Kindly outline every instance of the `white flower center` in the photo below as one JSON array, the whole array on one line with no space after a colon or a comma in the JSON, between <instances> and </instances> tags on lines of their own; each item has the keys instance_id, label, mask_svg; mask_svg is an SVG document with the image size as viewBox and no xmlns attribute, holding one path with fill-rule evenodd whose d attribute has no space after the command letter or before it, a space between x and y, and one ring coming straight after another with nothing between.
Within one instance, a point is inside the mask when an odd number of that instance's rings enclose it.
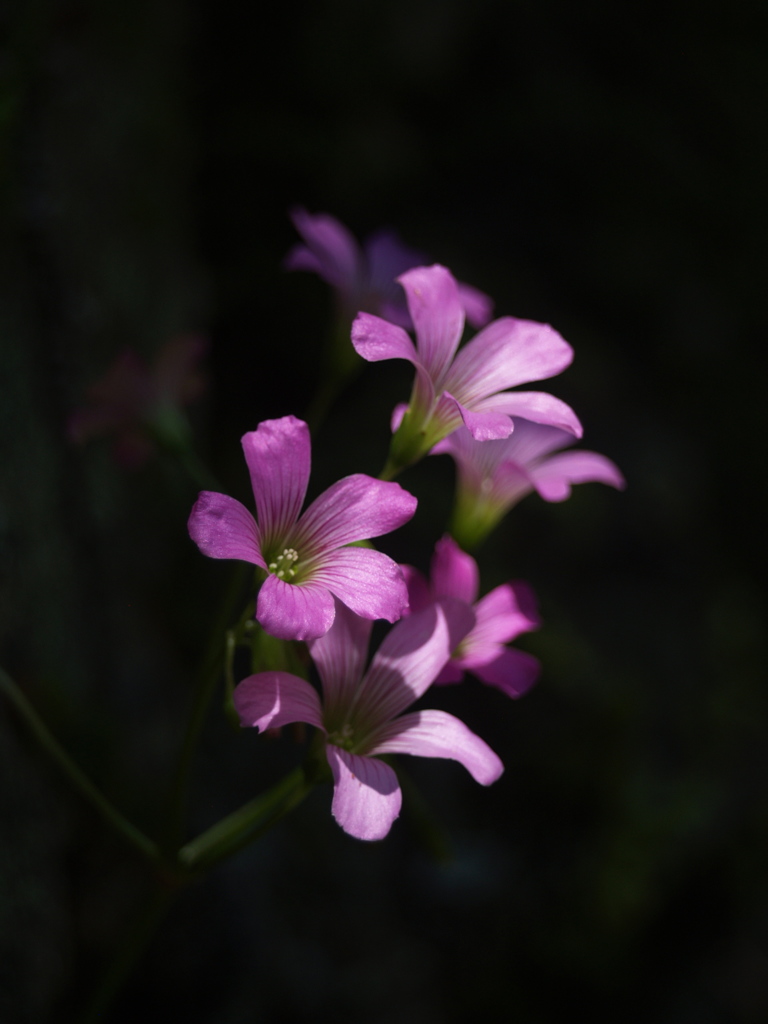
<instances>
[{"instance_id":1,"label":"white flower center","mask_svg":"<svg viewBox=\"0 0 768 1024\"><path fill-rule=\"evenodd\" d=\"M290 579L294 577L296 573L294 566L300 557L294 548L285 548L282 553L272 562L268 564L269 570L280 579Z\"/></svg>"}]
</instances>

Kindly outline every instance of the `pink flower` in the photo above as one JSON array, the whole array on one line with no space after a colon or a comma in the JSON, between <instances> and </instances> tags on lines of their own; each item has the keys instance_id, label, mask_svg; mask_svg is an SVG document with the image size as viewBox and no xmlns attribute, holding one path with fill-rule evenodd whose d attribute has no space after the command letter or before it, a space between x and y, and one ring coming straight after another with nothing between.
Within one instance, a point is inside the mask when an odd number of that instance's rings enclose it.
<instances>
[{"instance_id":1,"label":"pink flower","mask_svg":"<svg viewBox=\"0 0 768 1024\"><path fill-rule=\"evenodd\" d=\"M436 679L436 683L459 683L467 670L489 685L495 686L512 698L520 697L531 688L538 678L540 667L538 660L530 654L505 646L520 635L539 628L540 622L535 595L527 583L517 581L499 586L478 601L479 577L477 564L471 556L462 551L452 538L446 534L436 545L431 566L431 584L413 567L403 566L408 586L411 613L445 598L457 599L472 607L475 617L475 624L452 653L449 661Z\"/></svg>"},{"instance_id":2,"label":"pink flower","mask_svg":"<svg viewBox=\"0 0 768 1024\"><path fill-rule=\"evenodd\" d=\"M150 368L134 350L126 349L120 353L103 377L90 386L88 393L88 406L74 413L67 424L70 439L81 443L101 434L114 433L116 457L122 464L135 467L143 463L152 452L154 439L160 439L173 446L188 432L188 425L180 413L181 407L195 400L204 389L205 379L197 367L207 347L205 339L195 335L183 335L170 339L158 352Z\"/></svg>"},{"instance_id":3,"label":"pink flower","mask_svg":"<svg viewBox=\"0 0 768 1024\"><path fill-rule=\"evenodd\" d=\"M328 214L311 214L301 207L290 212L293 225L305 241L291 248L284 262L285 269L310 271L316 273L335 289L343 310L350 320L361 310L373 312L405 327L412 327L401 291L395 282L397 275L423 262L423 255L406 247L392 231L382 230L369 237L362 248L344 225ZM492 314L493 304L489 297L471 286L458 283L460 300L470 323L477 327L487 323Z\"/></svg>"},{"instance_id":4,"label":"pink flower","mask_svg":"<svg viewBox=\"0 0 768 1024\"><path fill-rule=\"evenodd\" d=\"M240 559L260 567L267 575L257 597L256 618L268 633L282 639L306 640L324 635L331 628L335 613L333 595L363 618L398 620L408 601L403 575L396 563L381 552L361 547L348 547L355 542L384 534L406 523L414 514L417 500L397 484L383 482L362 474L349 475L329 488L300 516L310 474L310 434L306 423L291 416L264 422L241 438L256 503L257 521L239 501L220 493L202 491L189 518L189 534L203 553L211 557Z\"/></svg>"},{"instance_id":5,"label":"pink flower","mask_svg":"<svg viewBox=\"0 0 768 1024\"><path fill-rule=\"evenodd\" d=\"M497 755L459 720L443 711L425 710L400 714L426 691L474 621L469 607L446 599L400 621L386 637L364 672L371 624L339 604L332 629L308 645L322 682L323 700L307 681L281 670L254 674L243 680L234 690L234 703L242 724L264 730L296 722L309 723L325 733L325 753L334 778L332 814L347 834L366 841L385 838L400 810L402 798L395 771L376 755L398 753L458 760L483 786L493 783L504 769Z\"/></svg>"},{"instance_id":6,"label":"pink flower","mask_svg":"<svg viewBox=\"0 0 768 1024\"><path fill-rule=\"evenodd\" d=\"M403 328L367 313L360 313L352 326L352 342L358 354L370 362L399 358L413 363L416 373L410 404L404 412L397 412L393 426L400 426L393 442L393 460L400 466L408 465L463 423L477 441L507 437L513 430L513 415L560 427L580 437L581 427L573 411L563 402L543 392L509 392L510 387L558 374L570 364L573 354L571 347L548 325L507 317L490 323L456 354L464 327L464 314L455 279L444 266L416 267L397 278L404 288L417 339L415 346Z\"/></svg>"},{"instance_id":7,"label":"pink flower","mask_svg":"<svg viewBox=\"0 0 768 1024\"><path fill-rule=\"evenodd\" d=\"M435 446L431 454L447 453L453 456L457 467L457 501L452 532L465 546L470 547L479 542L517 502L534 490L544 499L551 502L563 501L571 495L571 485L586 482L601 482L620 489L625 487L624 477L614 463L605 456L585 450L565 451L559 450L574 443L574 438L564 430L515 418L515 430L507 439L477 443L466 429L460 428Z\"/></svg>"}]
</instances>

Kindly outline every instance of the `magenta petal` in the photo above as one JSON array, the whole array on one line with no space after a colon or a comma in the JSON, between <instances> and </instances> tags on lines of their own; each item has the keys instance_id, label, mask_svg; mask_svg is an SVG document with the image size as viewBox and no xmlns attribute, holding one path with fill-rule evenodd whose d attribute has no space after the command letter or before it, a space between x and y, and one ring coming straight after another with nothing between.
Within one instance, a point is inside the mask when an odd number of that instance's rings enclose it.
<instances>
[{"instance_id":1,"label":"magenta petal","mask_svg":"<svg viewBox=\"0 0 768 1024\"><path fill-rule=\"evenodd\" d=\"M261 732L268 728L274 728L297 722L303 722L323 729L322 710L318 694L308 682L287 672L273 671L251 675L240 682L233 691L233 702L243 727L255 727Z\"/></svg>"},{"instance_id":2,"label":"magenta petal","mask_svg":"<svg viewBox=\"0 0 768 1024\"><path fill-rule=\"evenodd\" d=\"M476 561L459 547L452 537L446 535L436 543L431 565L431 578L432 588L435 598L452 597L462 600L471 606L476 600L479 588L479 574Z\"/></svg>"},{"instance_id":3,"label":"magenta petal","mask_svg":"<svg viewBox=\"0 0 768 1024\"><path fill-rule=\"evenodd\" d=\"M295 543L302 555L305 549L313 555L318 552L335 548L360 540L383 535L401 526L413 517L417 506L417 499L397 483L381 481L363 474L355 474L344 478L330 487L309 506L294 533Z\"/></svg>"},{"instance_id":4,"label":"magenta petal","mask_svg":"<svg viewBox=\"0 0 768 1024\"><path fill-rule=\"evenodd\" d=\"M408 714L388 723L378 731L369 754L396 753L405 753L419 756L452 759L460 762L470 773L475 780L483 785L488 785L497 780L504 770L502 762L486 743L453 716L439 710L424 710Z\"/></svg>"},{"instance_id":5,"label":"magenta petal","mask_svg":"<svg viewBox=\"0 0 768 1024\"><path fill-rule=\"evenodd\" d=\"M474 607L477 622L471 633L472 649L486 644L505 643L524 633L538 629L541 625L535 594L528 584L522 581L502 585L487 593Z\"/></svg>"},{"instance_id":6,"label":"magenta petal","mask_svg":"<svg viewBox=\"0 0 768 1024\"><path fill-rule=\"evenodd\" d=\"M365 360L373 362L397 358L404 359L416 365L420 364L420 360L409 336L404 329L378 317L364 312L359 312L352 325L351 340L356 352Z\"/></svg>"},{"instance_id":7,"label":"magenta petal","mask_svg":"<svg viewBox=\"0 0 768 1024\"><path fill-rule=\"evenodd\" d=\"M242 439L244 454L249 469L263 545L269 554L271 545L282 539L298 518L303 504L309 479L311 455L309 429L306 423L292 416L287 416L280 419L262 421L256 430L245 434Z\"/></svg>"},{"instance_id":8,"label":"magenta petal","mask_svg":"<svg viewBox=\"0 0 768 1024\"><path fill-rule=\"evenodd\" d=\"M362 547L341 548L325 557L319 567L313 570L312 583L324 587L357 614L368 619L384 619L392 623L400 618L408 603L407 589L400 568L392 559L380 552Z\"/></svg>"},{"instance_id":9,"label":"magenta petal","mask_svg":"<svg viewBox=\"0 0 768 1024\"><path fill-rule=\"evenodd\" d=\"M464 311L459 296L457 284L451 273L444 267L436 264L430 267L416 267L401 275L398 279L405 291L409 310L416 332L418 353L432 380L436 382L442 377L452 360L462 336L464 325Z\"/></svg>"},{"instance_id":10,"label":"magenta petal","mask_svg":"<svg viewBox=\"0 0 768 1024\"><path fill-rule=\"evenodd\" d=\"M318 670L322 684L324 704L329 728L334 728L338 710L342 712L350 706L351 698L362 677L366 662L372 622L357 615L337 600L335 617L332 628L323 636L308 642L310 654Z\"/></svg>"},{"instance_id":11,"label":"magenta petal","mask_svg":"<svg viewBox=\"0 0 768 1024\"><path fill-rule=\"evenodd\" d=\"M552 502L565 500L571 494L571 484L587 482L601 482L623 490L625 483L623 476L613 462L604 456L590 451L577 450L559 453L553 456L539 466L531 468L530 473L536 489L544 499Z\"/></svg>"},{"instance_id":12,"label":"magenta petal","mask_svg":"<svg viewBox=\"0 0 768 1024\"><path fill-rule=\"evenodd\" d=\"M489 296L474 287L462 282L458 282L459 299L464 309L467 319L473 327L480 328L486 325L490 320L493 314L494 302Z\"/></svg>"},{"instance_id":13,"label":"magenta petal","mask_svg":"<svg viewBox=\"0 0 768 1024\"><path fill-rule=\"evenodd\" d=\"M582 436L583 428L574 411L564 402L549 393L539 392L503 392L484 399L474 407L477 411L502 413L538 424L560 429L577 438ZM573 442L569 437L550 445L550 447L560 447Z\"/></svg>"},{"instance_id":14,"label":"magenta petal","mask_svg":"<svg viewBox=\"0 0 768 1024\"><path fill-rule=\"evenodd\" d=\"M400 568L403 574L408 593L408 607L403 614L411 614L430 606L434 601L429 585L423 574L415 567L401 564Z\"/></svg>"},{"instance_id":15,"label":"magenta petal","mask_svg":"<svg viewBox=\"0 0 768 1024\"><path fill-rule=\"evenodd\" d=\"M467 665L468 670L485 683L499 689L512 698L518 698L528 691L538 679L541 667L539 661L531 654L512 648L502 648L494 660L478 666Z\"/></svg>"},{"instance_id":16,"label":"magenta petal","mask_svg":"<svg viewBox=\"0 0 768 1024\"><path fill-rule=\"evenodd\" d=\"M358 707L360 714L372 728L401 712L423 694L449 659L451 654L474 624L474 614L467 604L453 599L444 599L431 606L403 619L387 634L375 655L358 692Z\"/></svg>"},{"instance_id":17,"label":"magenta petal","mask_svg":"<svg viewBox=\"0 0 768 1024\"><path fill-rule=\"evenodd\" d=\"M334 777L334 793L332 805L332 814L344 831L358 839L372 841L385 838L401 810L402 796L395 773L389 766L376 759L352 754L329 743L326 748L326 755Z\"/></svg>"},{"instance_id":18,"label":"magenta petal","mask_svg":"<svg viewBox=\"0 0 768 1024\"><path fill-rule=\"evenodd\" d=\"M402 422L404 416L408 409L408 403L398 403L393 410L390 421L390 428L393 434L396 432Z\"/></svg>"},{"instance_id":19,"label":"magenta petal","mask_svg":"<svg viewBox=\"0 0 768 1024\"><path fill-rule=\"evenodd\" d=\"M350 291L356 287L360 274L360 252L357 242L345 226L332 216L322 213L313 215L301 208L295 208L290 215L295 227L307 244L307 248L296 246L288 255L284 264L285 268L291 270L299 269L316 271L327 282L341 291Z\"/></svg>"},{"instance_id":20,"label":"magenta petal","mask_svg":"<svg viewBox=\"0 0 768 1024\"><path fill-rule=\"evenodd\" d=\"M372 293L381 295L385 306L394 307L398 300L401 308L394 314L400 318L393 321L403 326L410 326L410 319L403 305L403 295L396 281L396 276L411 268L422 264L426 261L423 254L406 246L394 232L388 229L382 229L367 238L364 247L368 265L369 285ZM386 318L391 319L387 312Z\"/></svg>"},{"instance_id":21,"label":"magenta petal","mask_svg":"<svg viewBox=\"0 0 768 1024\"><path fill-rule=\"evenodd\" d=\"M289 584L270 574L259 591L255 617L267 633L280 639L297 640L311 640L327 633L334 621L335 611L333 597L325 587L310 581L299 584Z\"/></svg>"},{"instance_id":22,"label":"magenta petal","mask_svg":"<svg viewBox=\"0 0 768 1024\"><path fill-rule=\"evenodd\" d=\"M572 347L549 325L507 317L493 322L478 333L458 354L444 385L461 403L471 406L477 401L487 396L527 382L545 379L558 374L569 365L573 357Z\"/></svg>"},{"instance_id":23,"label":"magenta petal","mask_svg":"<svg viewBox=\"0 0 768 1024\"><path fill-rule=\"evenodd\" d=\"M507 438L513 432L513 421L508 415L494 411L473 411L456 400L447 390L442 398L452 400L460 414L465 426L475 441L482 442Z\"/></svg>"},{"instance_id":24,"label":"magenta petal","mask_svg":"<svg viewBox=\"0 0 768 1024\"><path fill-rule=\"evenodd\" d=\"M464 669L455 661L451 659L440 672L435 680L433 685L457 684L463 681L465 674Z\"/></svg>"},{"instance_id":25,"label":"magenta petal","mask_svg":"<svg viewBox=\"0 0 768 1024\"><path fill-rule=\"evenodd\" d=\"M298 243L292 247L286 255L282 263L283 269L289 271L306 271L315 273L327 281L329 277L326 266L323 261L304 244Z\"/></svg>"},{"instance_id":26,"label":"magenta petal","mask_svg":"<svg viewBox=\"0 0 768 1024\"><path fill-rule=\"evenodd\" d=\"M188 521L189 534L203 554L213 558L236 559L252 563L266 569L266 563L261 552L259 530L251 513L236 499L215 492L203 491L195 502Z\"/></svg>"}]
</instances>

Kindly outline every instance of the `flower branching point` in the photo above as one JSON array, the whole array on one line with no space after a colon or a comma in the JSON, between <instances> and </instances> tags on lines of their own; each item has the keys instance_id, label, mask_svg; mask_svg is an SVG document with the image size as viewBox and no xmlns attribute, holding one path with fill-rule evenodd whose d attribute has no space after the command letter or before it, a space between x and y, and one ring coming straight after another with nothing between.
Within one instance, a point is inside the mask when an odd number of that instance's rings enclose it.
<instances>
[{"instance_id":1,"label":"flower branching point","mask_svg":"<svg viewBox=\"0 0 768 1024\"><path fill-rule=\"evenodd\" d=\"M434 446L431 454L450 454L455 460L457 471L457 497L451 528L452 533L466 549L474 547L492 530L509 510L534 490L547 502L565 501L571 494L572 485L588 482L600 482L618 489L624 489L625 481L618 467L606 456L587 450L567 450L576 440L570 432L555 427L515 418L515 431L506 439L478 443L466 428L460 428Z\"/></svg>"},{"instance_id":2,"label":"flower branching point","mask_svg":"<svg viewBox=\"0 0 768 1024\"><path fill-rule=\"evenodd\" d=\"M396 410L393 419L394 433L387 476L414 462L459 426L465 425L476 441L506 438L514 430L513 415L565 429L579 438L582 426L570 406L546 392L509 391L518 385L549 378L563 371L573 359L573 350L549 325L508 317L489 323L459 351L465 320L456 280L444 266L416 267L397 278L404 289L416 336L416 346L402 327L362 311L352 327L352 343L359 355L371 362L397 358L412 362L416 372L409 404Z\"/></svg>"}]
</instances>

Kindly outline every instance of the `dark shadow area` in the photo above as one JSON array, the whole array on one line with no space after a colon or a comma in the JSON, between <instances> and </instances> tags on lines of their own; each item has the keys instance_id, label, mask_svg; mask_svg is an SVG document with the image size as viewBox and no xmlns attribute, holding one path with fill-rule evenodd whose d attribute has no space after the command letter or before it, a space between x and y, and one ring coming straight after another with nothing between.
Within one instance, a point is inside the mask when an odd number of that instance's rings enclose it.
<instances>
[{"instance_id":1,"label":"dark shadow area","mask_svg":"<svg viewBox=\"0 0 768 1024\"><path fill-rule=\"evenodd\" d=\"M158 452L132 470L115 461L109 436L74 446L67 427L91 386L128 346L149 366L169 339L192 333L207 338L206 391L187 407L197 453L232 497L254 507L239 437L267 418L309 415L337 307L330 289L314 275L283 270L283 258L299 239L288 214L296 205L336 215L360 241L384 226L494 299L496 313L551 323L576 350L574 365L542 387L571 404L585 425L583 446L613 458L627 478L626 492L584 483L561 505L528 495L477 552L483 594L508 580L527 579L539 597L543 628L518 642L543 662L541 682L518 703L475 681L429 691L424 701L463 720L505 761L505 775L486 790L450 761L401 760L454 857L436 862L422 840L420 800L406 797L401 818L382 844L355 843L332 820L324 786L265 838L183 893L104 1021L131 1024L147 1015L214 1024L318 1022L443 1024L511 1018L523 1024L561 1024L579 1010L595 1024L758 1024L768 1018L768 794L765 555L765 396L759 356L766 344L768 13L761 3L592 3L414 0L372 5L346 0L277 6L268 16L229 0L29 1L2 14L0 361L0 661L84 770L148 835L159 835L194 682L235 569L199 555L185 525L199 488L179 461ZM18 1024L74 1021L152 883L149 872L61 779L8 704L0 704L0 1021ZM379 473L387 455L391 409L409 396L413 368L396 361L363 365L313 434L309 502L346 473ZM303 746L231 728L216 694L195 768L187 836L191 838L275 783L302 760ZM451 515L452 460L433 458L397 478L420 502L414 520L376 545L424 572Z\"/></svg>"}]
</instances>

